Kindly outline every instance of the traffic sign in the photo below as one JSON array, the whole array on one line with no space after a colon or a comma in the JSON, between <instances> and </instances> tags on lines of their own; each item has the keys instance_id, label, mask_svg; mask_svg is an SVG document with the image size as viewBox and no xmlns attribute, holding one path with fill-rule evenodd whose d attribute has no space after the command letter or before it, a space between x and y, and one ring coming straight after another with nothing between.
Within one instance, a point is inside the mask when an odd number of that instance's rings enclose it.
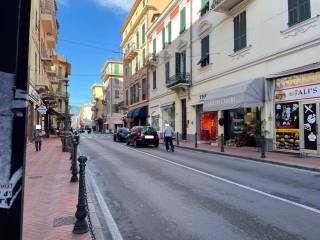
<instances>
[{"instance_id":1,"label":"traffic sign","mask_svg":"<svg viewBox=\"0 0 320 240\"><path fill-rule=\"evenodd\" d=\"M46 114L47 109L46 106L42 105L38 107L37 110L39 113L43 115Z\"/></svg>"}]
</instances>

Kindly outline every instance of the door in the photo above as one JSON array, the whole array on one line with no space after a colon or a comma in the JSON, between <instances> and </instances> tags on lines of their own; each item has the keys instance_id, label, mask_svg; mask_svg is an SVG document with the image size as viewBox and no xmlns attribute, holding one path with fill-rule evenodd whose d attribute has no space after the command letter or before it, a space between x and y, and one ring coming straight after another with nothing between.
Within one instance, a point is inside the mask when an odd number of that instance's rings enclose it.
<instances>
[{"instance_id":1,"label":"door","mask_svg":"<svg viewBox=\"0 0 320 240\"><path fill-rule=\"evenodd\" d=\"M186 99L182 99L181 101L182 113L182 139L185 140L187 139L187 121L186 104Z\"/></svg>"},{"instance_id":2,"label":"door","mask_svg":"<svg viewBox=\"0 0 320 240\"><path fill-rule=\"evenodd\" d=\"M319 141L318 138L319 129L318 131L319 113L319 103L311 102L303 102L302 105L302 118L303 122L302 133L303 138L302 147L304 151L312 153L319 153L318 144Z\"/></svg>"}]
</instances>

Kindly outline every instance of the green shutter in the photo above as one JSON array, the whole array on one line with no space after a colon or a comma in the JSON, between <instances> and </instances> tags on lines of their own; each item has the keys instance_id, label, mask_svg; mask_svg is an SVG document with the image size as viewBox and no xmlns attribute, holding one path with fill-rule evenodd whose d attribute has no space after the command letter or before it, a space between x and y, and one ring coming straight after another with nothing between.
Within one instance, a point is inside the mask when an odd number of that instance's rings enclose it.
<instances>
[{"instance_id":1,"label":"green shutter","mask_svg":"<svg viewBox=\"0 0 320 240\"><path fill-rule=\"evenodd\" d=\"M119 74L120 73L119 68L119 64L115 64L115 66L114 64L115 68L114 71L115 69L115 74Z\"/></svg>"},{"instance_id":2,"label":"green shutter","mask_svg":"<svg viewBox=\"0 0 320 240\"><path fill-rule=\"evenodd\" d=\"M201 0L201 4L202 8L206 6L206 4L210 1L208 0Z\"/></svg>"},{"instance_id":3,"label":"green shutter","mask_svg":"<svg viewBox=\"0 0 320 240\"><path fill-rule=\"evenodd\" d=\"M153 54L155 57L156 53L156 37L153 41Z\"/></svg>"},{"instance_id":4,"label":"green shutter","mask_svg":"<svg viewBox=\"0 0 320 240\"><path fill-rule=\"evenodd\" d=\"M184 7L180 12L180 32L181 34L184 30L185 32L186 26L186 10Z\"/></svg>"},{"instance_id":5,"label":"green shutter","mask_svg":"<svg viewBox=\"0 0 320 240\"><path fill-rule=\"evenodd\" d=\"M171 43L171 22L169 22L167 26L168 36L168 42Z\"/></svg>"},{"instance_id":6,"label":"green shutter","mask_svg":"<svg viewBox=\"0 0 320 240\"><path fill-rule=\"evenodd\" d=\"M164 50L165 46L165 28L163 28L162 33L162 47Z\"/></svg>"},{"instance_id":7,"label":"green shutter","mask_svg":"<svg viewBox=\"0 0 320 240\"><path fill-rule=\"evenodd\" d=\"M143 24L142 27L142 44L146 43L145 42L145 24Z\"/></svg>"}]
</instances>

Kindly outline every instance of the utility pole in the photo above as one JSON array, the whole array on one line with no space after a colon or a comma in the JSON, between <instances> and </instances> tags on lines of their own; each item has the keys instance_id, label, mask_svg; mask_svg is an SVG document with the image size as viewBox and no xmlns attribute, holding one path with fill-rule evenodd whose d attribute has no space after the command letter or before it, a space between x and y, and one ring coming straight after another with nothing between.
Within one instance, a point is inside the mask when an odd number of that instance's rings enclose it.
<instances>
[{"instance_id":1,"label":"utility pole","mask_svg":"<svg viewBox=\"0 0 320 240\"><path fill-rule=\"evenodd\" d=\"M0 51L1 55L0 60L0 144L0 227L0 238L3 239L17 240L22 238L22 225L24 178L25 163L26 143L26 130L28 95L28 67L29 33L31 0L10 0L2 3L0 7L0 34L1 38Z\"/></svg>"}]
</instances>

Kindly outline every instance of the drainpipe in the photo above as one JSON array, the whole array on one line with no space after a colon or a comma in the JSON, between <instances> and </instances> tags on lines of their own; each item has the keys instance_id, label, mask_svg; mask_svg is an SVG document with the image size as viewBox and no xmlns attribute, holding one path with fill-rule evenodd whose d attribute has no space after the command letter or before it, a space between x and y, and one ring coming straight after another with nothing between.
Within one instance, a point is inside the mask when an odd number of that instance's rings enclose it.
<instances>
[{"instance_id":1,"label":"drainpipe","mask_svg":"<svg viewBox=\"0 0 320 240\"><path fill-rule=\"evenodd\" d=\"M189 101L191 99L190 94L190 88L192 85L193 76L192 71L193 68L191 67L193 66L192 61L193 52L192 43L192 20L193 20L192 16L193 10L192 12L193 6L193 1L190 1L190 32L189 36L190 42L190 83L191 81L190 86L188 90L188 97Z\"/></svg>"}]
</instances>

